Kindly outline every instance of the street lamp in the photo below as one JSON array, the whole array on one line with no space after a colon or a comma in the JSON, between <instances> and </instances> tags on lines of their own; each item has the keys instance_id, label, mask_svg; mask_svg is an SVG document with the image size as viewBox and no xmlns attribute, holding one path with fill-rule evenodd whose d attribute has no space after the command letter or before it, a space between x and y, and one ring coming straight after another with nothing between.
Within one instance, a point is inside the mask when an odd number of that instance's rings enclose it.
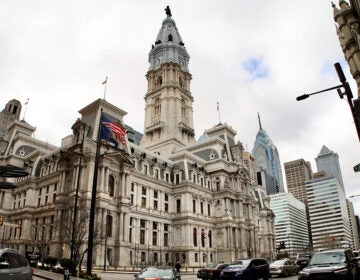
<instances>
[{"instance_id":1,"label":"street lamp","mask_svg":"<svg viewBox=\"0 0 360 280\"><path fill-rule=\"evenodd\" d=\"M345 94L347 96L347 100L351 110L355 125L359 140L360 142L360 122L359 118L360 112L360 103L359 99L355 100L355 103L352 101L353 95L350 87L348 81L347 83L346 78L339 63L335 63L334 66L337 72L339 79L341 83L340 85L319 91L308 94L304 94L300 96L297 97L296 100L299 101L306 99L312 95L316 94L335 89L337 89L338 94L341 99L343 99ZM342 87L344 90L343 92L341 89Z\"/></svg>"}]
</instances>

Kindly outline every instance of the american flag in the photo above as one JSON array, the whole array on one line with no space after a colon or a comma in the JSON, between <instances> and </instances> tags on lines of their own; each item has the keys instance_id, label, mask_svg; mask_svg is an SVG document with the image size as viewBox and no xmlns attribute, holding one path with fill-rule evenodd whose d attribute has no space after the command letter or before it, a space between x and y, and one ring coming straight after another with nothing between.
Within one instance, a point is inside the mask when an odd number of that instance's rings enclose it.
<instances>
[{"instance_id":1,"label":"american flag","mask_svg":"<svg viewBox=\"0 0 360 280\"><path fill-rule=\"evenodd\" d=\"M103 115L102 114L101 133L101 138L114 143L116 147L118 143L119 142L125 145L126 141L125 138L126 132L125 128L121 125L118 123L112 121L107 118Z\"/></svg>"}]
</instances>

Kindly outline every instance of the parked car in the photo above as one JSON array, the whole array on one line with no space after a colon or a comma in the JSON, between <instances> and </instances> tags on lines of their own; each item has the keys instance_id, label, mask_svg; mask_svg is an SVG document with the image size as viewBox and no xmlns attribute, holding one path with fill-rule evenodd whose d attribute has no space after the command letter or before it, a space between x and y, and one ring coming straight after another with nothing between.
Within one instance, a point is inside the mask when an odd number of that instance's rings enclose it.
<instances>
[{"instance_id":1,"label":"parked car","mask_svg":"<svg viewBox=\"0 0 360 280\"><path fill-rule=\"evenodd\" d=\"M220 272L230 264L220 263L216 264L215 262L215 264L211 264L205 267L198 270L197 274L197 278L199 278L205 280L215 280L220 279Z\"/></svg>"},{"instance_id":2,"label":"parked car","mask_svg":"<svg viewBox=\"0 0 360 280\"><path fill-rule=\"evenodd\" d=\"M260 279L266 280L271 277L269 269L269 265L265 259L257 258L251 259L241 259L223 269L220 274L220 280L235 279L248 279L255 280Z\"/></svg>"},{"instance_id":3,"label":"parked car","mask_svg":"<svg viewBox=\"0 0 360 280\"><path fill-rule=\"evenodd\" d=\"M297 254L295 261L295 264L299 266L300 270L307 266L311 257L311 254L309 253L301 253Z\"/></svg>"},{"instance_id":4,"label":"parked car","mask_svg":"<svg viewBox=\"0 0 360 280\"><path fill-rule=\"evenodd\" d=\"M165 268L159 267L149 267L142 270L140 274L136 274L134 275L136 280L150 279L165 280L181 280L181 276L180 275L176 273L172 267L163 267Z\"/></svg>"},{"instance_id":5,"label":"parked car","mask_svg":"<svg viewBox=\"0 0 360 280\"><path fill-rule=\"evenodd\" d=\"M24 280L32 280L32 270L27 260L24 255L23 255L18 251L11 249L0 249L0 279Z\"/></svg>"},{"instance_id":6,"label":"parked car","mask_svg":"<svg viewBox=\"0 0 360 280\"><path fill-rule=\"evenodd\" d=\"M271 276L275 275L280 276L288 276L292 274L298 274L299 270L299 266L294 264L294 262L287 258L285 258L283 259L277 260L270 264L270 272Z\"/></svg>"},{"instance_id":7,"label":"parked car","mask_svg":"<svg viewBox=\"0 0 360 280\"><path fill-rule=\"evenodd\" d=\"M330 280L334 279L345 280L356 280L358 271L357 265L357 261L353 254L351 250L347 249L333 249L335 250L330 250L314 253L310 260L309 265L299 272L298 280L303 280L309 279L313 280L322 279L322 280L326 279Z\"/></svg>"}]
</instances>

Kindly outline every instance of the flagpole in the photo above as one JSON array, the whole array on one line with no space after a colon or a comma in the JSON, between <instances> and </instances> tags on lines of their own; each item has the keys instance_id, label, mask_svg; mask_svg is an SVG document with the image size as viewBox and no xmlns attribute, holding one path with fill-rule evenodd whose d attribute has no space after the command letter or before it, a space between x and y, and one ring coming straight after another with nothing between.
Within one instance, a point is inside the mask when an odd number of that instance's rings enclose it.
<instances>
[{"instance_id":1,"label":"flagpole","mask_svg":"<svg viewBox=\"0 0 360 280\"><path fill-rule=\"evenodd\" d=\"M94 235L93 234L94 230L95 210L96 199L97 183L98 171L99 159L101 142L100 139L101 132L102 114L103 109L101 107L100 113L100 117L98 127L97 142L96 151L95 162L94 171L93 182L91 198L90 215L89 222L88 243L87 265L87 274L91 276L92 269L93 247L93 239Z\"/></svg>"},{"instance_id":2,"label":"flagpole","mask_svg":"<svg viewBox=\"0 0 360 280\"><path fill-rule=\"evenodd\" d=\"M219 102L217 102L217 109L218 113L219 123L221 123L220 112L219 106Z\"/></svg>"},{"instance_id":3,"label":"flagpole","mask_svg":"<svg viewBox=\"0 0 360 280\"><path fill-rule=\"evenodd\" d=\"M24 105L25 105L24 115L23 116L23 120L25 120L25 117L28 105L29 101L29 98L27 98L27 100Z\"/></svg>"},{"instance_id":4,"label":"flagpole","mask_svg":"<svg viewBox=\"0 0 360 280\"><path fill-rule=\"evenodd\" d=\"M101 84L105 84L104 91L104 99L105 101L106 91L108 78L106 75L106 78L104 82Z\"/></svg>"}]
</instances>

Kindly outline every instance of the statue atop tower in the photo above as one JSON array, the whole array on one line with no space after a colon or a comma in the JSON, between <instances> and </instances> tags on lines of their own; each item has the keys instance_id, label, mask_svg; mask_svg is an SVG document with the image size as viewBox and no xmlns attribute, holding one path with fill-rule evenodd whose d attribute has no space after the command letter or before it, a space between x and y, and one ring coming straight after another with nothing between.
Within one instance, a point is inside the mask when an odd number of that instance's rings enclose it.
<instances>
[{"instance_id":1,"label":"statue atop tower","mask_svg":"<svg viewBox=\"0 0 360 280\"><path fill-rule=\"evenodd\" d=\"M171 11L171 10L168 5L165 10L166 11L166 15L171 17L172 16Z\"/></svg>"}]
</instances>

